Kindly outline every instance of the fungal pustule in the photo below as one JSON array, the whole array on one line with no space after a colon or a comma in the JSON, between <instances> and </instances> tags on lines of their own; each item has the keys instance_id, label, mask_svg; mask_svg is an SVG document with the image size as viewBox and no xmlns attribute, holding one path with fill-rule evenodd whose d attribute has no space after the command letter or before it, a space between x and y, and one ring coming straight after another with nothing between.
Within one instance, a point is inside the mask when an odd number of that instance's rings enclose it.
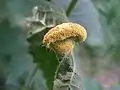
<instances>
[{"instance_id":1,"label":"fungal pustule","mask_svg":"<svg viewBox=\"0 0 120 90\"><path fill-rule=\"evenodd\" d=\"M86 41L85 40L87 37L87 33L84 27L80 25L75 23L70 22L68 23L64 23L60 24L53 28L48 31L45 35L43 39L43 43L46 47L51 49L56 52L60 54L66 54L71 51L74 47L75 43L80 42Z\"/></svg>"}]
</instances>

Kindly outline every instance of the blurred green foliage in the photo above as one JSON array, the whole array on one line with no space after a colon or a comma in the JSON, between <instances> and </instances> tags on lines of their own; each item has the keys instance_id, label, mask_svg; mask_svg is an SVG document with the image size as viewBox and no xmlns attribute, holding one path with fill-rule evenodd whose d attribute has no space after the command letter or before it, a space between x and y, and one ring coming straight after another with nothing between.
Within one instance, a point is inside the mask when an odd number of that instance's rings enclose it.
<instances>
[{"instance_id":1,"label":"blurred green foliage","mask_svg":"<svg viewBox=\"0 0 120 90\"><path fill-rule=\"evenodd\" d=\"M51 23L55 25L64 22L68 22L68 19L64 13L65 10L59 10L55 7L51 6L51 4L47 3L46 5L50 5L53 9L53 12L49 11L51 9L46 6L46 7L45 6L45 0L41 0L36 2L32 5L33 1L29 0L22 1L16 0L11 0L9 1L5 0L1 0L0 3L0 90L51 90L54 76L56 68L58 64L58 63L57 59L53 51L46 49L42 44L41 45L43 36L51 27L44 26L40 27L37 27L34 25L37 28L27 30L33 32L32 37L28 38L27 39L24 33L23 34L24 28L20 25L14 25L14 23L21 18L15 20L15 15L20 13L21 12L28 13L19 17L28 17L32 16L32 7L38 4L44 7L49 10L47 16L48 14L49 19L52 19L52 22L51 22L47 24L51 24ZM97 9L99 13L101 23L103 28L103 32L105 40L106 50L107 54L112 53L112 57L117 61L115 61L119 66L120 52L120 41L120 37L119 33L120 25L119 26L120 18L120 0L93 0L94 4ZM85 87L85 90L102 90L102 89L98 82L94 80L90 77L83 77L83 83ZM91 57L97 56L98 48L99 47L93 47L86 44L85 43L85 47L88 51ZM72 6L68 8L68 15L74 7L74 5L70 5ZM120 90L120 86L117 86L110 90ZM38 29L37 33L34 33L37 29L45 27L44 29L40 29L40 32ZM56 17L56 21L54 24L53 22L53 17ZM20 4L23 4L24 7L20 7L19 3ZM14 5L13 6L11 10L10 5ZM30 12L25 12L28 11ZM100 47L99 50L101 49Z\"/></svg>"},{"instance_id":2,"label":"blurred green foliage","mask_svg":"<svg viewBox=\"0 0 120 90\"><path fill-rule=\"evenodd\" d=\"M118 0L113 0L115 1L111 0L93 0L94 4L96 7L99 13L101 23L103 27L103 33L105 34L104 37L105 35L105 40L107 51L107 52L111 53L109 52L113 53L113 58L117 59L116 60L120 59L119 55L120 56L119 48L120 44L119 41L118 43L120 35L119 34L120 25L119 24L120 20L119 15L120 17L120 10L119 12L120 7L120 5L119 7L120 1Z\"/></svg>"}]
</instances>

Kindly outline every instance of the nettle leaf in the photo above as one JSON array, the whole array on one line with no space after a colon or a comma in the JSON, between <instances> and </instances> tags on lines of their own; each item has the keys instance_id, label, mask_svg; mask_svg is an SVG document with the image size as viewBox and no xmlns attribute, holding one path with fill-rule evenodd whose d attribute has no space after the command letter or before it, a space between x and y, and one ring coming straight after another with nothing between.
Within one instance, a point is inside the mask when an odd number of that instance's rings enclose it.
<instances>
[{"instance_id":1,"label":"nettle leaf","mask_svg":"<svg viewBox=\"0 0 120 90\"><path fill-rule=\"evenodd\" d=\"M27 33L27 37L30 38L30 37L35 35L38 34L40 35L38 36L41 36L43 31L44 33L48 27L49 28L56 26L56 25L64 22L68 22L68 20L64 11L64 10L61 9L54 5L54 3L46 2L48 1L43 1L41 0L41 3L39 4L34 5L34 6L31 11L32 13L32 15L27 17L26 17L25 21L26 19L26 26L28 29Z\"/></svg>"},{"instance_id":2,"label":"nettle leaf","mask_svg":"<svg viewBox=\"0 0 120 90\"><path fill-rule=\"evenodd\" d=\"M33 16L26 18L27 23L26 23L29 29L28 32L28 37L29 37L37 33L41 32L45 29L47 28L54 27L54 26L63 22L66 22L67 21L67 17L66 19L64 12L59 11L59 8L58 11L55 11L54 8L50 7L47 8L49 9L43 7L47 5L48 6L50 5L46 3L45 5L43 4L35 6L32 11L33 11ZM41 8L42 6L42 10Z\"/></svg>"},{"instance_id":3,"label":"nettle leaf","mask_svg":"<svg viewBox=\"0 0 120 90\"><path fill-rule=\"evenodd\" d=\"M18 27L13 27L9 26L11 25L8 20L4 20L4 21L0 23L0 57L0 90L39 90L39 89L43 90L47 90L47 88L45 84L45 79L43 78L42 71L39 69L35 72L33 77L31 77L32 74L36 66L37 65L33 63L33 59L31 55L29 54L28 53L28 46L29 46L27 41L26 40L25 36L23 36L23 35L20 28Z\"/></svg>"},{"instance_id":4,"label":"nettle leaf","mask_svg":"<svg viewBox=\"0 0 120 90\"><path fill-rule=\"evenodd\" d=\"M31 50L31 54L33 55L34 59L35 62L39 64L40 69L42 69L44 74L44 78L45 77L47 81L47 85L49 89L50 90L52 89L52 86L54 78L56 68L58 64L58 62L54 53L50 51L49 51L44 47L39 46L37 47L32 47Z\"/></svg>"},{"instance_id":5,"label":"nettle leaf","mask_svg":"<svg viewBox=\"0 0 120 90\"><path fill-rule=\"evenodd\" d=\"M53 90L84 90L83 88L82 79L81 81L81 76L79 75L77 69L76 71L76 66L74 64L76 63L72 60L74 60L72 56L70 55L68 56L66 58L66 56L63 58L62 59L60 62L58 67L57 68L57 69L54 80Z\"/></svg>"},{"instance_id":6,"label":"nettle leaf","mask_svg":"<svg viewBox=\"0 0 120 90\"><path fill-rule=\"evenodd\" d=\"M55 54L52 51L48 50L43 46L42 45L42 40L45 33L51 28L57 25L58 24L65 22L68 22L68 20L66 16L64 11L61 9L57 8L57 6L56 6L52 3L46 2L44 1L39 4L36 4L33 8L32 10L31 8L32 15L28 17L25 18L26 22L26 26L28 31L27 32L28 41L29 41L31 45L30 48L30 53L33 55L34 59L34 60L43 71L45 77L47 81L47 85L50 90L52 89L54 77L56 68L57 68L58 62L58 61Z\"/></svg>"}]
</instances>

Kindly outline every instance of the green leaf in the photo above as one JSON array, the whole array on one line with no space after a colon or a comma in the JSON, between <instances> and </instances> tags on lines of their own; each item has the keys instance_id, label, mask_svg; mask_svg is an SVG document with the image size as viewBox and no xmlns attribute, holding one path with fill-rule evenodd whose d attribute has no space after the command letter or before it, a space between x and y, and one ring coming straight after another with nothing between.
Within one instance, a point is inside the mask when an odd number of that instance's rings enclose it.
<instances>
[{"instance_id":1,"label":"green leaf","mask_svg":"<svg viewBox=\"0 0 120 90\"><path fill-rule=\"evenodd\" d=\"M39 67L43 70L44 75L47 81L47 85L49 89L50 90L52 89L53 82L55 73L58 63L57 59L54 53L55 52L49 51L44 47L39 46L37 47L32 47L31 50L31 54L33 55L34 59L35 62L38 63Z\"/></svg>"},{"instance_id":2,"label":"green leaf","mask_svg":"<svg viewBox=\"0 0 120 90\"><path fill-rule=\"evenodd\" d=\"M58 63L55 53L51 51L46 49L46 48L42 46L42 40L45 33L51 28L56 25L64 22L68 22L68 20L65 14L64 10L61 9L54 5L53 3L47 2L43 1L45 2L40 2L42 3L33 7L33 16L26 17L26 19L27 23L25 24L29 24L29 27L26 28L30 29L28 31L28 41L29 41L31 45L30 46L30 53L33 55L34 59L34 60L43 71L45 77L47 81L47 85L49 89L50 90L52 89L53 82L56 69L56 68L58 64ZM32 13L32 8L31 11Z\"/></svg>"},{"instance_id":3,"label":"green leaf","mask_svg":"<svg viewBox=\"0 0 120 90\"><path fill-rule=\"evenodd\" d=\"M26 18L26 24L25 22L27 29L28 27L27 36L29 39L30 37L36 35L34 34L39 34L39 36L43 35L40 33L45 32L46 28L50 28L55 26L56 25L64 22L68 22L68 20L66 16L65 11L60 8L56 8L58 7L56 6L52 3L45 1L43 1L41 0L41 3L34 6L32 10L31 8L31 11L32 15L27 17Z\"/></svg>"}]
</instances>

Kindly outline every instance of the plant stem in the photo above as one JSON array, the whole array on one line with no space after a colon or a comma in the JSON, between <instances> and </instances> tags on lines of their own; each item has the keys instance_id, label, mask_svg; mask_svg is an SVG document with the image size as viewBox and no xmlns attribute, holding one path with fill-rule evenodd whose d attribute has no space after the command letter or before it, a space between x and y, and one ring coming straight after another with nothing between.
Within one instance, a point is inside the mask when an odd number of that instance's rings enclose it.
<instances>
[{"instance_id":1,"label":"plant stem","mask_svg":"<svg viewBox=\"0 0 120 90\"><path fill-rule=\"evenodd\" d=\"M66 11L66 15L69 16L71 12L74 8L75 7L78 0L72 0L69 5Z\"/></svg>"}]
</instances>

